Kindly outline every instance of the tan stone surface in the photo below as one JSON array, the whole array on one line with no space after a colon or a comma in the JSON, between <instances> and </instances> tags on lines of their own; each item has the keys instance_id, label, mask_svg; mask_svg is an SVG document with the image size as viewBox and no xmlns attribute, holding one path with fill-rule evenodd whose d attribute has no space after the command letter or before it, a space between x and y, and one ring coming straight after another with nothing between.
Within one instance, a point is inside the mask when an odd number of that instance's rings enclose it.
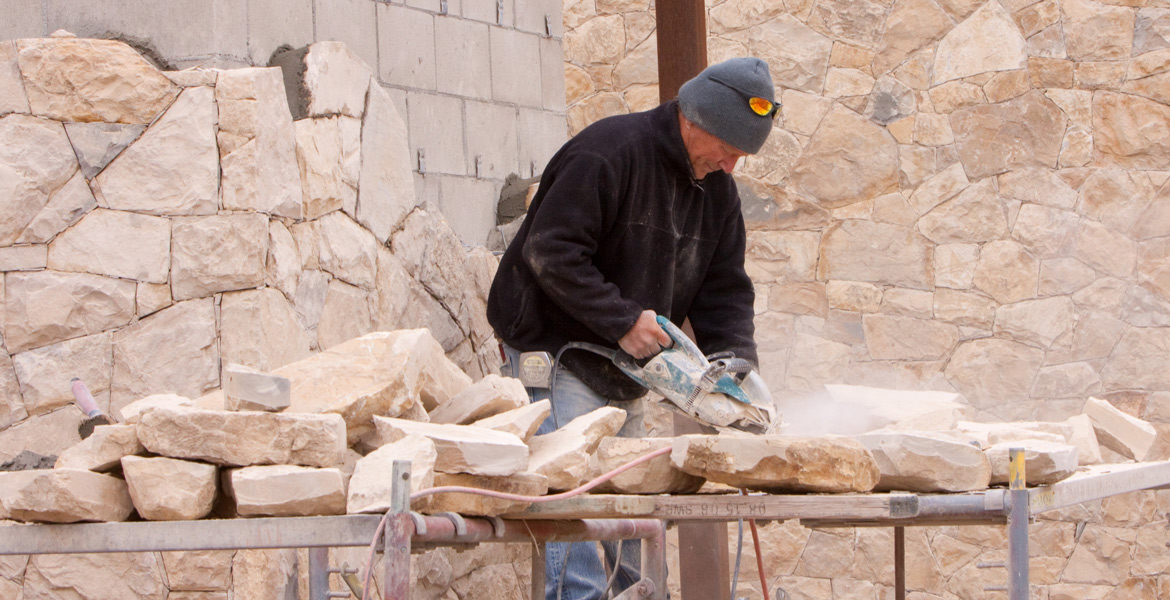
<instances>
[{"instance_id":1,"label":"tan stone surface","mask_svg":"<svg viewBox=\"0 0 1170 600\"><path fill-rule=\"evenodd\" d=\"M284 464L324 467L336 466L342 462L345 448L345 422L337 415L285 414L204 410L184 407L156 407L142 415L136 427L142 444L153 453L169 457L202 460L220 465L237 466Z\"/></svg>"},{"instance_id":2,"label":"tan stone surface","mask_svg":"<svg viewBox=\"0 0 1170 600\"><path fill-rule=\"evenodd\" d=\"M185 89L162 117L156 121L94 179L95 193L99 193L98 202L102 207L158 215L187 215L214 214L218 206L219 167L215 135L217 123L217 110L212 89L205 86Z\"/></svg>"},{"instance_id":3,"label":"tan stone surface","mask_svg":"<svg viewBox=\"0 0 1170 600\"><path fill-rule=\"evenodd\" d=\"M355 126L343 126L343 123L353 123L354 119L343 117L301 119L294 123L296 139L296 154L301 176L303 199L303 216L307 219L313 219L345 207L350 214L356 211L358 180L356 174L347 172L346 166L351 153L360 160L360 143L354 147L354 141L343 135L353 129L360 134L360 123Z\"/></svg>"},{"instance_id":4,"label":"tan stone surface","mask_svg":"<svg viewBox=\"0 0 1170 600\"><path fill-rule=\"evenodd\" d=\"M146 125L135 125L108 123L86 123L66 122L65 128L75 152L83 175L88 179L92 179L122 151L141 135Z\"/></svg>"},{"instance_id":5,"label":"tan stone surface","mask_svg":"<svg viewBox=\"0 0 1170 600\"><path fill-rule=\"evenodd\" d=\"M97 205L96 200L81 171L77 171L64 185L49 194L49 200L30 222L17 239L17 243L46 243L59 233L76 222Z\"/></svg>"},{"instance_id":6,"label":"tan stone surface","mask_svg":"<svg viewBox=\"0 0 1170 600\"><path fill-rule=\"evenodd\" d=\"M1058 482L1070 476L1078 468L1076 446L1043 440L1016 440L1009 442L1002 442L991 446L984 450L991 465L991 484L1005 484L1009 482L1010 448L1023 448L1025 452L1025 477L1028 485L1043 485Z\"/></svg>"},{"instance_id":7,"label":"tan stone surface","mask_svg":"<svg viewBox=\"0 0 1170 600\"><path fill-rule=\"evenodd\" d=\"M282 294L271 288L224 293L220 302L220 341L221 359L224 364L238 363L263 371L270 371L310 356L310 340L308 334L298 321L293 307Z\"/></svg>"},{"instance_id":8,"label":"tan stone surface","mask_svg":"<svg viewBox=\"0 0 1170 600\"><path fill-rule=\"evenodd\" d=\"M238 364L230 364L223 371L223 392L228 410L257 410L275 412L287 408L290 404L290 383L287 378L271 375Z\"/></svg>"},{"instance_id":9,"label":"tan stone surface","mask_svg":"<svg viewBox=\"0 0 1170 600\"><path fill-rule=\"evenodd\" d=\"M172 591L180 590L189 591L227 591L231 584L231 567L234 551L214 550L196 551L174 551L161 553L169 586Z\"/></svg>"},{"instance_id":10,"label":"tan stone surface","mask_svg":"<svg viewBox=\"0 0 1170 600\"><path fill-rule=\"evenodd\" d=\"M412 493L435 486L435 463L438 456L435 442L422 435L412 434L382 446L358 460L348 484L347 513L351 514L367 512L383 513L391 508L393 482L391 476L394 460L406 460L411 462L411 473L410 484ZM412 508L424 505L412 502Z\"/></svg>"},{"instance_id":11,"label":"tan stone surface","mask_svg":"<svg viewBox=\"0 0 1170 600\"><path fill-rule=\"evenodd\" d=\"M891 225L860 220L846 220L828 227L822 237L818 273L818 278L826 280L837 279L868 282L883 285L897 285L920 289L929 287L932 270L927 268L929 250L925 240L909 229Z\"/></svg>"},{"instance_id":12,"label":"tan stone surface","mask_svg":"<svg viewBox=\"0 0 1170 600\"><path fill-rule=\"evenodd\" d=\"M53 270L89 273L153 283L167 283L170 264L170 221L162 218L125 212L98 209L89 213L76 224L57 236L49 246L48 267Z\"/></svg>"},{"instance_id":13,"label":"tan stone surface","mask_svg":"<svg viewBox=\"0 0 1170 600\"><path fill-rule=\"evenodd\" d=\"M429 411L430 422L438 423L467 424L510 410L521 408L529 404L528 394L518 379L490 374Z\"/></svg>"},{"instance_id":14,"label":"tan stone surface","mask_svg":"<svg viewBox=\"0 0 1170 600\"><path fill-rule=\"evenodd\" d=\"M137 436L135 429L132 425L113 424L94 427L92 434L78 444L62 452L55 463L55 469L81 469L95 471L108 471L121 463L123 457L143 453L144 449Z\"/></svg>"},{"instance_id":15,"label":"tan stone surface","mask_svg":"<svg viewBox=\"0 0 1170 600\"><path fill-rule=\"evenodd\" d=\"M1072 300L1067 297L1054 297L1035 300L1030 300L1002 306L996 311L995 332L1005 338L1043 348L1049 348L1058 340L1071 336L1076 322L1076 310Z\"/></svg>"},{"instance_id":16,"label":"tan stone surface","mask_svg":"<svg viewBox=\"0 0 1170 600\"><path fill-rule=\"evenodd\" d=\"M537 497L545 495L548 489L548 481L545 476L533 473L524 472L504 477L497 477L463 474L435 473L435 486L457 486L488 490L522 496ZM492 516L522 511L532 503L490 497L476 494L456 493L445 493L433 496L427 508L429 512L456 512L463 515Z\"/></svg>"},{"instance_id":17,"label":"tan stone surface","mask_svg":"<svg viewBox=\"0 0 1170 600\"><path fill-rule=\"evenodd\" d=\"M589 460L603 438L616 435L625 422L626 411L612 407L603 407L580 416L553 432L534 436L527 441L531 454L527 470L547 476L550 490L565 491L575 488L585 481L590 473Z\"/></svg>"},{"instance_id":18,"label":"tan stone surface","mask_svg":"<svg viewBox=\"0 0 1170 600\"><path fill-rule=\"evenodd\" d=\"M313 468L289 465L271 465L247 467L230 471L231 490L239 516L264 516L285 517L345 514L346 494L341 472L338 468Z\"/></svg>"},{"instance_id":19,"label":"tan stone surface","mask_svg":"<svg viewBox=\"0 0 1170 600\"><path fill-rule=\"evenodd\" d=\"M192 406L192 400L188 398L174 394L152 394L126 404L120 408L117 414L120 418L119 420L122 424L131 425L136 424L143 413L157 406L175 407L180 406Z\"/></svg>"},{"instance_id":20,"label":"tan stone surface","mask_svg":"<svg viewBox=\"0 0 1170 600\"><path fill-rule=\"evenodd\" d=\"M280 68L272 67L227 70L218 74L215 91L219 115L219 139L221 163L221 196L223 209L249 210L296 219L302 216L302 194L296 159L294 130Z\"/></svg>"},{"instance_id":21,"label":"tan stone surface","mask_svg":"<svg viewBox=\"0 0 1170 600\"><path fill-rule=\"evenodd\" d=\"M137 513L143 518L149 520L194 520L207 516L212 510L217 490L217 468L212 465L163 457L124 456L121 460L122 470Z\"/></svg>"},{"instance_id":22,"label":"tan stone surface","mask_svg":"<svg viewBox=\"0 0 1170 600\"><path fill-rule=\"evenodd\" d=\"M872 455L860 444L852 439L839 437L804 438L780 436L684 435L675 438L671 459L674 465L685 472L728 485L764 491L844 492L862 492L871 490L878 483L880 472Z\"/></svg>"},{"instance_id":23,"label":"tan stone surface","mask_svg":"<svg viewBox=\"0 0 1170 600\"><path fill-rule=\"evenodd\" d=\"M640 494L687 494L696 492L705 482L703 478L685 473L673 465L668 453L625 471L593 489L594 493ZM636 438L604 437L591 458L591 471L590 480L612 471L636 459L663 448L671 447L673 438Z\"/></svg>"},{"instance_id":24,"label":"tan stone surface","mask_svg":"<svg viewBox=\"0 0 1170 600\"><path fill-rule=\"evenodd\" d=\"M1007 235L1009 229L1006 210L994 188L992 179L988 178L965 189L954 197L932 209L919 220L917 228L924 236L937 244L978 243L1001 239Z\"/></svg>"},{"instance_id":25,"label":"tan stone surface","mask_svg":"<svg viewBox=\"0 0 1170 600\"><path fill-rule=\"evenodd\" d=\"M42 414L73 403L72 381L75 377L83 381L100 408L108 409L109 405L112 362L111 337L107 332L95 335L77 338L17 354L12 357L12 365L19 388L13 391L16 398L23 401L23 406L29 414Z\"/></svg>"},{"instance_id":26,"label":"tan stone surface","mask_svg":"<svg viewBox=\"0 0 1170 600\"><path fill-rule=\"evenodd\" d=\"M373 233L380 243L385 243L404 217L418 204L412 174L412 163L408 144L406 127L389 95L375 79L371 79L365 115L362 124L361 168L356 219Z\"/></svg>"},{"instance_id":27,"label":"tan stone surface","mask_svg":"<svg viewBox=\"0 0 1170 600\"><path fill-rule=\"evenodd\" d=\"M361 437L374 431L372 418L377 415L398 417L429 394L441 396L446 388L435 384L435 379L443 372L432 367L446 360L441 349L427 330L404 330L392 332L378 332L354 339L302 360L274 370L272 374L289 378L292 384L291 411L309 413L338 413L345 419L350 446Z\"/></svg>"},{"instance_id":28,"label":"tan stone surface","mask_svg":"<svg viewBox=\"0 0 1170 600\"><path fill-rule=\"evenodd\" d=\"M18 239L49 203L52 195L66 185L77 171L77 162L61 124L25 115L11 114L0 118L0 136L7 140L20 140L20 142L5 144L0 151L0 166L4 173L0 186L0 243L7 245Z\"/></svg>"},{"instance_id":29,"label":"tan stone surface","mask_svg":"<svg viewBox=\"0 0 1170 600\"><path fill-rule=\"evenodd\" d=\"M215 306L212 298L179 303L113 333L114 362L111 389L111 412L115 414L125 404L157 391L163 390L189 397L198 397L211 388L219 386L219 355L216 334Z\"/></svg>"},{"instance_id":30,"label":"tan stone surface","mask_svg":"<svg viewBox=\"0 0 1170 600\"><path fill-rule=\"evenodd\" d=\"M238 213L176 220L172 228L172 254L171 271L172 295L176 301L209 296L215 293L257 287L263 284L265 276L268 235L268 219L261 213Z\"/></svg>"},{"instance_id":31,"label":"tan stone surface","mask_svg":"<svg viewBox=\"0 0 1170 600\"><path fill-rule=\"evenodd\" d=\"M857 440L871 452L878 465L881 475L875 489L879 491L944 492L975 491L985 489L990 481L991 467L984 453L974 445L937 437L925 432L921 433L908 432L886 433L875 432L858 436Z\"/></svg>"},{"instance_id":32,"label":"tan stone surface","mask_svg":"<svg viewBox=\"0 0 1170 600\"><path fill-rule=\"evenodd\" d=\"M363 289L346 283L338 279L333 279L328 284L321 310L320 320L317 324L317 347L328 349L349 340L360 337L375 330L371 313L371 300L369 292Z\"/></svg>"},{"instance_id":33,"label":"tan stone surface","mask_svg":"<svg viewBox=\"0 0 1170 600\"><path fill-rule=\"evenodd\" d=\"M997 339L980 339L960 343L945 371L946 379L975 407L982 410L995 410L1002 405L1010 403L1011 399L1027 397L1033 380L1042 363L1044 351L1014 342Z\"/></svg>"},{"instance_id":34,"label":"tan stone surface","mask_svg":"<svg viewBox=\"0 0 1170 600\"><path fill-rule=\"evenodd\" d=\"M875 197L893 190L897 184L897 153L895 141L877 125L846 109L834 109L824 118L793 171L792 181L797 188L826 208L836 208ZM834 178L820 177L819 167L828 161L839 163L844 171Z\"/></svg>"},{"instance_id":35,"label":"tan stone surface","mask_svg":"<svg viewBox=\"0 0 1170 600\"><path fill-rule=\"evenodd\" d=\"M156 553L103 553L95 554L39 555L30 558L25 580L24 599L75 597L97 600L116 600L130 598L146 600L167 600L168 592Z\"/></svg>"},{"instance_id":36,"label":"tan stone surface","mask_svg":"<svg viewBox=\"0 0 1170 600\"><path fill-rule=\"evenodd\" d=\"M998 240L984 245L981 249L973 280L974 286L1001 303L1007 304L1035 298L1039 275L1039 261L1020 243L1009 240Z\"/></svg>"},{"instance_id":37,"label":"tan stone surface","mask_svg":"<svg viewBox=\"0 0 1170 600\"><path fill-rule=\"evenodd\" d=\"M90 122L95 121L148 124L168 106L180 90L128 45L119 41L69 38L22 39L17 43L19 64L30 106L34 114L60 121Z\"/></svg>"},{"instance_id":38,"label":"tan stone surface","mask_svg":"<svg viewBox=\"0 0 1170 600\"><path fill-rule=\"evenodd\" d=\"M1106 447L1127 457L1139 461L1145 460L1153 446L1158 434L1153 426L1120 410L1105 400L1091 397L1086 400L1084 412L1091 420L1099 442Z\"/></svg>"},{"instance_id":39,"label":"tan stone surface","mask_svg":"<svg viewBox=\"0 0 1170 600\"><path fill-rule=\"evenodd\" d=\"M0 474L0 489L4 489L2 504L12 519L33 522L68 523L87 521L123 521L134 511L126 483L118 478L81 469L51 469ZM16 479L15 484L10 487L3 484L3 479Z\"/></svg>"},{"instance_id":40,"label":"tan stone surface","mask_svg":"<svg viewBox=\"0 0 1170 600\"><path fill-rule=\"evenodd\" d=\"M238 550L232 559L233 598L282 599L295 595L298 588L297 579L297 549L264 550Z\"/></svg>"},{"instance_id":41,"label":"tan stone surface","mask_svg":"<svg viewBox=\"0 0 1170 600\"><path fill-rule=\"evenodd\" d=\"M371 76L370 68L344 43L329 41L323 41L311 45L304 58L304 84L308 97L308 114L315 117L339 114L361 119L364 109Z\"/></svg>"},{"instance_id":42,"label":"tan stone surface","mask_svg":"<svg viewBox=\"0 0 1170 600\"><path fill-rule=\"evenodd\" d=\"M873 314L864 316L862 320L866 343L870 356L878 360L922 360L939 359L950 353L959 340L959 332L956 326L938 322L906 317Z\"/></svg>"},{"instance_id":43,"label":"tan stone surface","mask_svg":"<svg viewBox=\"0 0 1170 600\"><path fill-rule=\"evenodd\" d=\"M17 47L15 41L7 41L0 44L0 115L13 112L22 113L30 112L27 96L24 90L17 58Z\"/></svg>"},{"instance_id":44,"label":"tan stone surface","mask_svg":"<svg viewBox=\"0 0 1170 600\"><path fill-rule=\"evenodd\" d=\"M100 332L104 330L126 325L134 316L135 286L133 282L87 274L73 274L50 271L28 273L10 273L5 278L6 301L4 305L5 321L4 335L7 349L14 353Z\"/></svg>"},{"instance_id":45,"label":"tan stone surface","mask_svg":"<svg viewBox=\"0 0 1170 600\"><path fill-rule=\"evenodd\" d=\"M546 399L536 402L532 402L518 408L502 412L486 418L474 421L473 426L511 433L527 443L551 412L551 403Z\"/></svg>"},{"instance_id":46,"label":"tan stone surface","mask_svg":"<svg viewBox=\"0 0 1170 600\"><path fill-rule=\"evenodd\" d=\"M1008 13L999 3L987 3L944 36L940 42L935 57L933 83L937 84L991 71L1004 71L1024 68L1027 56L1023 37Z\"/></svg>"},{"instance_id":47,"label":"tan stone surface","mask_svg":"<svg viewBox=\"0 0 1170 600\"><path fill-rule=\"evenodd\" d=\"M385 417L375 416L376 439L371 439L372 445L380 447L413 434L428 437L434 442L438 453L434 469L438 472L461 473L495 476L508 476L525 470L530 466L528 446L515 436L504 432L469 426L425 423Z\"/></svg>"}]
</instances>

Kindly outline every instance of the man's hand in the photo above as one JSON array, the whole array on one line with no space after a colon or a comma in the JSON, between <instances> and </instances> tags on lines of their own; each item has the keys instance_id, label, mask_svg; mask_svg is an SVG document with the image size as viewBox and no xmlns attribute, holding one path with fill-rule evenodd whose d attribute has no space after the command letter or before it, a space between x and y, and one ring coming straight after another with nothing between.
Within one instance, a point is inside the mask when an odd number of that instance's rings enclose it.
<instances>
[{"instance_id":1,"label":"man's hand","mask_svg":"<svg viewBox=\"0 0 1170 600\"><path fill-rule=\"evenodd\" d=\"M645 310L641 314L635 324L618 342L621 349L631 356L636 359L642 359L650 357L658 353L663 347L669 347L672 343L671 337L656 323L656 313L651 310Z\"/></svg>"}]
</instances>

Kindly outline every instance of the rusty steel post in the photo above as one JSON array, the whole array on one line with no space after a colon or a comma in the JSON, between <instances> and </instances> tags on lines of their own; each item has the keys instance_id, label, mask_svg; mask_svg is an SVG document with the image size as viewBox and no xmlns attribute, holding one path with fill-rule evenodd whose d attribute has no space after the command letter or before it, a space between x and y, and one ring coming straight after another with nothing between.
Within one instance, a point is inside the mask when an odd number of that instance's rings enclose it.
<instances>
[{"instance_id":1,"label":"rusty steel post","mask_svg":"<svg viewBox=\"0 0 1170 600\"><path fill-rule=\"evenodd\" d=\"M410 517L410 473L411 462L407 460L394 460L392 468L392 480L391 507L386 516L383 543L384 580L383 600L408 600L410 587L410 559L412 535L414 534L414 525Z\"/></svg>"},{"instance_id":2,"label":"rusty steel post","mask_svg":"<svg viewBox=\"0 0 1170 600\"><path fill-rule=\"evenodd\" d=\"M664 102L675 98L680 86L707 66L705 10L704 0L657 0L656 11L656 24L660 101Z\"/></svg>"}]
</instances>

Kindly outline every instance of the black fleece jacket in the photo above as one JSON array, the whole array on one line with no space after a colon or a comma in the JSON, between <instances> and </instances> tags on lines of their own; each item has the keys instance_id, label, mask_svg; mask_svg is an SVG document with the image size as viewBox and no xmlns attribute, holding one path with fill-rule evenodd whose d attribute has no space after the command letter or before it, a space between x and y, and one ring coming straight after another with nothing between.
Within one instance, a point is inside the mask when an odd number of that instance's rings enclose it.
<instances>
[{"instance_id":1,"label":"black fleece jacket","mask_svg":"<svg viewBox=\"0 0 1170 600\"><path fill-rule=\"evenodd\" d=\"M689 316L700 348L707 353L729 351L756 364L753 317L754 288L744 269L745 229L735 184L730 175L718 170L696 182L680 132L676 100L649 111L606 118L588 127L563 146L549 162L525 220L503 256L488 298L488 318L500 340L519 350L556 352L569 341L584 341L616 348L618 340L631 329L643 310L650 309L680 325ZM606 359L583 350L568 350L561 363L602 396L620 400L636 398L646 392Z\"/></svg>"}]
</instances>

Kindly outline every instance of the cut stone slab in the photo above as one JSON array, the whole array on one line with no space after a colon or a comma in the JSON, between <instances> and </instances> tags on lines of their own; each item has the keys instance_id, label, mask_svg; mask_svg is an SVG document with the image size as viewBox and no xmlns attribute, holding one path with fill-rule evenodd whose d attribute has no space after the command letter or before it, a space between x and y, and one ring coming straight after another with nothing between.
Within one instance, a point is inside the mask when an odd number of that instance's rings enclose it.
<instances>
[{"instance_id":1,"label":"cut stone slab","mask_svg":"<svg viewBox=\"0 0 1170 600\"><path fill-rule=\"evenodd\" d=\"M520 473L505 477L494 477L465 474L435 473L434 487L451 486L469 487L517 495L538 497L546 494L548 490L548 482L545 476L533 473ZM458 493L442 493L433 495L427 509L430 513L455 512L463 515L492 516L521 511L528 507L531 503L490 497L476 494Z\"/></svg>"},{"instance_id":2,"label":"cut stone slab","mask_svg":"<svg viewBox=\"0 0 1170 600\"><path fill-rule=\"evenodd\" d=\"M284 464L323 467L331 467L342 463L346 446L345 423L338 415L326 415L202 410L183 407L157 407L142 414L136 427L140 439L145 447L153 453L169 457L201 460L220 465L241 466Z\"/></svg>"},{"instance_id":3,"label":"cut stone slab","mask_svg":"<svg viewBox=\"0 0 1170 600\"><path fill-rule=\"evenodd\" d=\"M291 402L290 382L287 378L258 372L242 365L232 364L225 369L223 389L227 409L235 411L248 410L276 412L289 407Z\"/></svg>"},{"instance_id":4,"label":"cut stone slab","mask_svg":"<svg viewBox=\"0 0 1170 600\"><path fill-rule=\"evenodd\" d=\"M550 490L563 491L578 487L590 474L589 462L590 456L597 448L603 438L616 435L625 422L626 411L613 407L603 407L577 417L556 431L546 434L533 436L529 441L530 456L528 470L548 477Z\"/></svg>"},{"instance_id":5,"label":"cut stone slab","mask_svg":"<svg viewBox=\"0 0 1170 600\"><path fill-rule=\"evenodd\" d=\"M451 390L464 381L460 391L470 385L470 378L451 363L443 353L443 349L425 328L390 332L375 332L343 343L317 354L275 370L272 374L288 378L291 383L291 412L314 413L336 413L343 417L347 426L349 446L375 431L372 419L375 415L397 417L406 414L415 403L422 402L425 407L428 398L437 405L451 396Z\"/></svg>"},{"instance_id":6,"label":"cut stone slab","mask_svg":"<svg viewBox=\"0 0 1170 600\"><path fill-rule=\"evenodd\" d=\"M490 374L477 382L428 413L432 423L468 424L504 412L526 406L530 403L530 399L523 385L519 379Z\"/></svg>"},{"instance_id":7,"label":"cut stone slab","mask_svg":"<svg viewBox=\"0 0 1170 600\"><path fill-rule=\"evenodd\" d=\"M407 460L411 462L411 493L433 487L435 479L435 463L438 455L435 442L425 436L412 434L374 450L357 462L348 484L347 513L383 513L391 508L392 496L392 469L394 460ZM418 510L429 502L428 497L411 503L412 510Z\"/></svg>"},{"instance_id":8,"label":"cut stone slab","mask_svg":"<svg viewBox=\"0 0 1170 600\"><path fill-rule=\"evenodd\" d=\"M873 456L882 475L875 488L876 491L940 492L966 492L986 489L990 481L991 467L983 451L977 446L930 435L907 432L876 432L861 435L856 438Z\"/></svg>"},{"instance_id":9,"label":"cut stone slab","mask_svg":"<svg viewBox=\"0 0 1170 600\"><path fill-rule=\"evenodd\" d=\"M55 468L66 468L81 469L101 472L108 471L121 463L123 457L134 455L144 452L144 448L138 439L135 427L131 425L107 425L94 427L92 434L78 444L62 452L55 463Z\"/></svg>"},{"instance_id":10,"label":"cut stone slab","mask_svg":"<svg viewBox=\"0 0 1170 600\"><path fill-rule=\"evenodd\" d=\"M304 516L345 514L346 504L346 495L341 471L336 468L319 469L287 465L256 466L233 470L231 474L231 493L235 501L238 516Z\"/></svg>"},{"instance_id":11,"label":"cut stone slab","mask_svg":"<svg viewBox=\"0 0 1170 600\"><path fill-rule=\"evenodd\" d=\"M1136 461L1143 461L1151 450L1158 434L1153 426L1148 423L1121 411L1108 402L1091 396L1086 402L1084 412L1092 421L1099 443L1110 449Z\"/></svg>"},{"instance_id":12,"label":"cut stone slab","mask_svg":"<svg viewBox=\"0 0 1170 600\"><path fill-rule=\"evenodd\" d=\"M1069 433L1066 437L1066 442L1077 447L1078 451L1078 462L1080 466L1102 464L1103 462L1100 446L1095 431L1092 420L1088 415L1082 414L1071 417L1063 423L1069 425Z\"/></svg>"},{"instance_id":13,"label":"cut stone slab","mask_svg":"<svg viewBox=\"0 0 1170 600\"><path fill-rule=\"evenodd\" d=\"M122 407L119 412L121 423L127 425L137 424L142 414L151 409L157 407L193 407L193 401L189 398L175 394L153 394L132 402Z\"/></svg>"},{"instance_id":14,"label":"cut stone slab","mask_svg":"<svg viewBox=\"0 0 1170 600\"><path fill-rule=\"evenodd\" d=\"M461 473L495 476L512 475L526 470L529 465L529 448L518 437L507 433L470 426L424 423L395 418L375 417L376 433L375 446L380 446L397 441L410 434L422 435L434 441L438 455L435 464L436 472Z\"/></svg>"},{"instance_id":15,"label":"cut stone slab","mask_svg":"<svg viewBox=\"0 0 1170 600\"><path fill-rule=\"evenodd\" d=\"M551 402L546 399L473 422L473 426L507 432L515 435L527 443L536 432L551 412Z\"/></svg>"},{"instance_id":16,"label":"cut stone slab","mask_svg":"<svg viewBox=\"0 0 1170 600\"><path fill-rule=\"evenodd\" d=\"M53 469L46 470L0 473L0 500L11 519L30 522L69 523L88 521L101 522L124 521L134 510L125 481L108 475L77 469ZM15 481L15 485L8 485L9 478Z\"/></svg>"},{"instance_id":17,"label":"cut stone slab","mask_svg":"<svg viewBox=\"0 0 1170 600\"><path fill-rule=\"evenodd\" d=\"M126 325L134 318L135 282L87 274L41 271L26 273L8 273L5 277L6 299L4 306L5 321L4 338L8 352L16 353Z\"/></svg>"},{"instance_id":18,"label":"cut stone slab","mask_svg":"<svg viewBox=\"0 0 1170 600\"><path fill-rule=\"evenodd\" d=\"M601 484L592 491L598 493L643 494L686 494L695 492L704 484L705 479L681 471L672 464L669 454L665 454L624 472ZM592 478L602 475L651 452L672 446L674 438L635 438L607 437L602 439L591 461Z\"/></svg>"},{"instance_id":19,"label":"cut stone slab","mask_svg":"<svg viewBox=\"0 0 1170 600\"><path fill-rule=\"evenodd\" d=\"M871 491L880 479L881 472L872 454L856 440L840 437L815 437L716 435L686 435L675 438L671 458L674 465L685 472L734 487L770 492L846 493Z\"/></svg>"},{"instance_id":20,"label":"cut stone slab","mask_svg":"<svg viewBox=\"0 0 1170 600\"><path fill-rule=\"evenodd\" d=\"M148 520L195 520L206 516L211 512L216 498L217 484L217 467L208 464L162 457L125 456L121 461L124 476L135 508L141 517Z\"/></svg>"},{"instance_id":21,"label":"cut stone slab","mask_svg":"<svg viewBox=\"0 0 1170 600\"><path fill-rule=\"evenodd\" d=\"M164 218L121 211L98 209L89 213L77 223L57 236L49 246L47 262L49 268L60 271L81 272L159 284L167 283L170 266L171 222Z\"/></svg>"},{"instance_id":22,"label":"cut stone slab","mask_svg":"<svg viewBox=\"0 0 1170 600\"><path fill-rule=\"evenodd\" d=\"M1022 440L1043 440L1056 443L1065 443L1066 439L1064 433L1050 428L1037 427L1038 423L1013 422L1009 423L984 423L965 421L960 421L956 427L957 431L965 433L977 439L984 448L1001 443ZM1055 423L1050 425L1060 425Z\"/></svg>"},{"instance_id":23,"label":"cut stone slab","mask_svg":"<svg viewBox=\"0 0 1170 600\"><path fill-rule=\"evenodd\" d=\"M832 433L847 434L861 433L878 429L891 429L909 431L943 431L952 429L968 409L962 402L962 395L953 392L892 390L862 386L830 384L824 386L831 400L841 412L836 414L851 415L845 420L858 425L859 431L835 431ZM798 427L791 430L797 434L802 430Z\"/></svg>"},{"instance_id":24,"label":"cut stone slab","mask_svg":"<svg viewBox=\"0 0 1170 600\"><path fill-rule=\"evenodd\" d=\"M1077 448L1071 445L1040 440L1019 440L994 445L984 450L991 465L991 484L1007 484L1009 480L1011 448L1023 448L1025 452L1025 481L1028 486L1051 484L1062 480L1073 474L1077 468Z\"/></svg>"}]
</instances>

